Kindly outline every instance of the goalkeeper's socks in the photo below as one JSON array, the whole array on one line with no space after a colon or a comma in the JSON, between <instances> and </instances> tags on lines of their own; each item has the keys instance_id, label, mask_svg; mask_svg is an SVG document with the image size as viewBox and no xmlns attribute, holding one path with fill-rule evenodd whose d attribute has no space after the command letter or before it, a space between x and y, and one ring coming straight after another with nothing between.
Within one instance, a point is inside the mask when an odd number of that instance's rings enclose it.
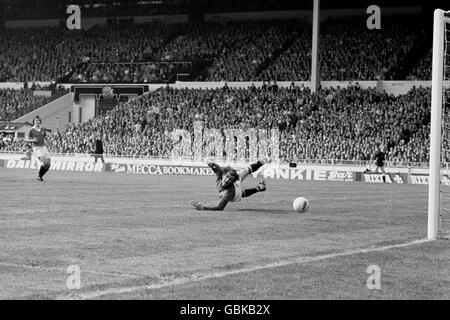
<instances>
[{"instance_id":1,"label":"goalkeeper's socks","mask_svg":"<svg viewBox=\"0 0 450 320\"><path fill-rule=\"evenodd\" d=\"M248 197L260 191L258 187L256 188L244 189L242 197L244 197L242 198Z\"/></svg>"},{"instance_id":2,"label":"goalkeeper's socks","mask_svg":"<svg viewBox=\"0 0 450 320\"><path fill-rule=\"evenodd\" d=\"M255 163L250 165L249 167L250 173L256 172L259 168L260 168L266 163L263 161L258 161Z\"/></svg>"}]
</instances>

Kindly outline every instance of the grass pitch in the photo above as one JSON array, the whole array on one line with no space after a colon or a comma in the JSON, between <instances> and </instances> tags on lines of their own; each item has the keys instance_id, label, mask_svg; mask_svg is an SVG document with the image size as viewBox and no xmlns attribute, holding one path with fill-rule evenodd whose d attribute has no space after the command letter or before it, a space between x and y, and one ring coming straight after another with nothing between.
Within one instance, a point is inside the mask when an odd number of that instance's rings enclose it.
<instances>
[{"instance_id":1,"label":"grass pitch","mask_svg":"<svg viewBox=\"0 0 450 320\"><path fill-rule=\"evenodd\" d=\"M450 299L450 242L443 240L396 247L426 237L427 211L427 186L274 180L267 179L268 192L252 195L239 203L230 203L223 212L201 212L190 208L191 199L211 204L218 200L213 177L181 176L151 176L105 173L48 172L43 183L35 181L36 171L0 169L1 192L0 219L0 299L50 299L73 298L98 299ZM74 264L81 269L81 290L69 290L66 284L70 275L66 269ZM381 289L368 290L367 285L369 265L378 265L381 271ZM306 214L293 213L292 200L299 195L309 198L312 206ZM246 187L257 186L258 179L248 178L244 183Z\"/></svg>"}]
</instances>

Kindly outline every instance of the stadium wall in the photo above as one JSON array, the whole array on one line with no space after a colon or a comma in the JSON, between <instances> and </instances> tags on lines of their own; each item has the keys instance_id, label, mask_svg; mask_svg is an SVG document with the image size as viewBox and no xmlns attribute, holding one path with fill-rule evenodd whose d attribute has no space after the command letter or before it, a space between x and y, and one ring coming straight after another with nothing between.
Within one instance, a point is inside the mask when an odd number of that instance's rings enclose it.
<instances>
[{"instance_id":1,"label":"stadium wall","mask_svg":"<svg viewBox=\"0 0 450 320\"><path fill-rule=\"evenodd\" d=\"M405 94L414 87L431 87L431 81L322 81L321 86L325 88L346 88L351 86L358 85L363 89L367 89L371 88L375 89L379 92L385 91L386 93L396 95ZM169 84L170 87L181 89L182 88L198 89L203 88L220 88L224 86L225 82L180 82L178 81L174 84ZM227 82L227 86L231 88L247 88L253 85L256 87L260 87L264 84L261 82ZM302 81L294 81L292 82L277 82L278 87L290 87L293 83L297 86L302 86L309 89L311 86L310 82ZM161 85L157 85L150 87L150 91L155 90L161 87ZM450 83L446 85L450 88Z\"/></svg>"},{"instance_id":2,"label":"stadium wall","mask_svg":"<svg viewBox=\"0 0 450 320\"><path fill-rule=\"evenodd\" d=\"M59 98L54 100L47 104L13 121L14 122L28 122L32 123L32 121L38 114L43 121L42 125L46 128L53 130L64 128L67 123L69 118L68 113L70 111L72 111L73 105L73 93L69 93Z\"/></svg>"},{"instance_id":3,"label":"stadium wall","mask_svg":"<svg viewBox=\"0 0 450 320\"><path fill-rule=\"evenodd\" d=\"M431 80L422 80L408 81L404 80L394 81L388 81L380 80L378 81L321 81L321 86L325 88L338 88L336 87L346 88L357 84L363 89L374 88L380 92L386 91L389 94L397 95L406 93L414 87L431 87ZM247 88L253 85L256 87L261 87L264 83L255 81L241 82L190 82L176 81L175 83L167 84L116 84L113 86L119 86L123 87L130 86L143 85L148 87L150 92L166 86L173 88L189 88L193 89L220 88L226 85L233 88ZM310 81L281 81L276 83L280 87L289 87L293 83L298 86L302 86L306 88L310 88ZM57 85L69 89L74 86L111 86L111 84L105 83L85 84L68 83L66 84L59 84ZM23 88L23 83L9 82L0 83L0 89L19 89ZM43 86L49 85L49 82L35 82ZM444 86L450 89L450 82L446 82ZM32 84L30 81L29 88Z\"/></svg>"},{"instance_id":4,"label":"stadium wall","mask_svg":"<svg viewBox=\"0 0 450 320\"><path fill-rule=\"evenodd\" d=\"M106 164L94 163L94 159L88 155L67 156L63 155L52 155L52 171L89 172L110 172L118 174L168 175L192 175L213 176L214 174L210 168L206 166L204 162L197 162L180 159L138 159L119 157L105 157ZM263 177L267 179L278 179L308 181L343 182L383 183L381 174L365 173L365 166L357 165L302 165L293 169L286 164L271 164L264 167L253 175L253 177ZM391 167L386 169L387 173L387 183L402 184L428 184L428 169L421 168ZM37 170L39 166L37 159L28 159L22 154L16 154L0 153L0 168L13 169L30 169ZM442 181L444 185L450 186L450 171L447 167L443 172ZM244 168L249 164L236 162L223 164L238 168Z\"/></svg>"},{"instance_id":5,"label":"stadium wall","mask_svg":"<svg viewBox=\"0 0 450 320\"><path fill-rule=\"evenodd\" d=\"M72 122L77 123L85 122L94 117L95 116L96 96L87 94L83 94L81 95L80 96L80 100L78 104L77 105L74 101L73 104L73 117Z\"/></svg>"},{"instance_id":6,"label":"stadium wall","mask_svg":"<svg viewBox=\"0 0 450 320\"><path fill-rule=\"evenodd\" d=\"M322 81L321 86L325 88L346 88L350 86L358 85L363 89L373 88L380 92L384 91L389 94L397 95L406 93L414 87L431 87L431 81L380 81ZM262 86L264 82L259 82L255 81L251 82L186 82L178 81L171 84L141 84L149 87L149 91L153 91L166 86L173 88L180 89L188 88L189 89L207 89L221 88L226 85L231 88L247 88L253 85L258 88ZM306 81L281 81L276 84L277 86L286 88L294 84L301 87L310 88L310 82ZM68 88L81 84L61 84L64 88ZM110 84L106 84L96 83L91 86L100 86L98 85L110 86ZM450 88L450 82L444 85ZM87 86L90 84L82 84L82 86ZM123 84L122 86L127 86L127 84Z\"/></svg>"}]
</instances>

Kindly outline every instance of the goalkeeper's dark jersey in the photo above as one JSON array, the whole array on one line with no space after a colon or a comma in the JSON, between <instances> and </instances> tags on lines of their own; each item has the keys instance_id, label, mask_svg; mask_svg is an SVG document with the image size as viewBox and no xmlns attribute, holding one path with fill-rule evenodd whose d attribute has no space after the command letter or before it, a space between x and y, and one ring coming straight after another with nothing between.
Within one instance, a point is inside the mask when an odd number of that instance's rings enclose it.
<instances>
[{"instance_id":1,"label":"goalkeeper's dark jersey","mask_svg":"<svg viewBox=\"0 0 450 320\"><path fill-rule=\"evenodd\" d=\"M240 201L240 197L236 197L236 183L231 184L229 187L225 188L222 187L221 182L224 173L224 169L215 163L208 164L216 175L216 186L218 191L220 195L220 199L217 205L214 209L223 210L228 202ZM242 192L240 189L238 192ZM213 208L209 208L210 211ZM239 200L236 199L239 198Z\"/></svg>"}]
</instances>

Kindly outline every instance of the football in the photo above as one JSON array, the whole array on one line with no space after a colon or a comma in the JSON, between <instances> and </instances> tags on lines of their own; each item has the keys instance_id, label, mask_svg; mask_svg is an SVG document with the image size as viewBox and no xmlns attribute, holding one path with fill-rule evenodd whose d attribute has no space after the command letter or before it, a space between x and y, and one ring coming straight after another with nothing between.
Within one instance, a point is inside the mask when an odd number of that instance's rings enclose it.
<instances>
[{"instance_id":1,"label":"football","mask_svg":"<svg viewBox=\"0 0 450 320\"><path fill-rule=\"evenodd\" d=\"M307 212L310 206L309 200L307 198L303 197L297 197L293 202L293 207L296 212L303 213Z\"/></svg>"}]
</instances>

